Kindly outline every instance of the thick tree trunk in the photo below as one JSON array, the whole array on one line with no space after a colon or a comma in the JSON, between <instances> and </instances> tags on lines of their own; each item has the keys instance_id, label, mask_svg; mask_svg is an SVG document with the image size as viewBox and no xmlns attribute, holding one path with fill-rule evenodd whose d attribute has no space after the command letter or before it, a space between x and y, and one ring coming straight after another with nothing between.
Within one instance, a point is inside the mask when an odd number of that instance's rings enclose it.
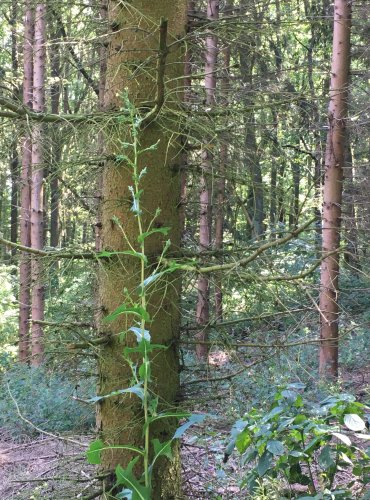
<instances>
[{"instance_id":1,"label":"thick tree trunk","mask_svg":"<svg viewBox=\"0 0 370 500\"><path fill-rule=\"evenodd\" d=\"M156 59L154 51L158 51L158 26L163 15L168 19L168 45L184 36L186 24L186 1L159 0L155 2L135 0L129 4L114 0L108 3L108 22L112 29L108 50L107 81L105 95L105 108L112 110L121 108L123 104L120 94L126 87L130 99L138 108L145 102L154 101L156 92ZM178 207L180 195L180 184L178 162L182 142L173 135L177 123L163 116L153 119L139 135L142 149L158 142L157 149L145 152L139 159L139 171L147 165L147 173L142 180L142 217L146 228L158 208L162 211L156 221L156 227L166 226L171 228L169 235L175 249L180 243L180 233ZM179 386L177 349L175 343L179 330L179 285L177 277L167 288L165 285L150 295L149 311L153 320L150 324L150 332L153 343L169 345L166 351L157 351L152 363L152 386L159 399L161 409L173 406ZM126 165L108 162L103 171L101 237L102 248L116 251L129 250L129 243L137 248L137 221L132 211L129 187L133 184L132 173ZM97 422L102 438L107 444L116 445L123 444L142 445L142 426L143 412L140 401L128 394L103 400L99 405ZM102 348L99 357L99 394L105 394L132 386L132 371L122 354L124 346L132 346L133 339L128 334L121 342L119 335L133 325L135 318L122 315L112 322L101 324L101 330L113 334L111 342ZM136 298L140 263L136 257L121 256L105 265L99 277L100 307L102 314L110 313L127 300L125 289ZM155 469L153 498L179 498L181 487L179 461L170 462L163 459ZM166 107L175 109L180 105L183 73L181 46L175 43L167 56L165 77L170 91L166 97ZM120 144L121 140L132 141L126 124L114 123L106 131L106 148L110 155L125 153ZM102 453L102 465L104 469L114 469L118 463L124 468L133 457L131 452L120 448ZM163 235L153 235L146 240L146 253L155 263L163 248ZM173 430L167 420L151 429L150 439L159 438L161 442L171 437ZM121 223L127 237L122 234Z\"/></svg>"},{"instance_id":2,"label":"thick tree trunk","mask_svg":"<svg viewBox=\"0 0 370 500\"><path fill-rule=\"evenodd\" d=\"M26 253L22 252L20 258L19 281L19 360L24 363L28 361L30 355L29 332L30 307L31 297L30 289L31 283L31 263L30 258ZM30 227L30 179L32 155L32 145L30 133L26 128L22 144L21 186L20 190L20 244L26 246L31 246ZM25 106L32 108L33 96L33 50L34 28L34 14L29 0L25 5L24 28L23 61L23 102Z\"/></svg>"},{"instance_id":3,"label":"thick tree trunk","mask_svg":"<svg viewBox=\"0 0 370 500\"><path fill-rule=\"evenodd\" d=\"M32 137L32 171L31 194L31 246L36 249L42 249L44 242L44 221L43 198L43 179L44 175L43 160L43 125L38 123L33 126ZM34 65L33 70L33 111L40 112L45 112L45 91L46 57L45 35L46 17L46 4L37 4L35 11ZM32 257L32 274L31 341L32 365L37 366L41 364L43 356L43 326L33 321L39 321L44 319L44 301L43 266L40 258Z\"/></svg>"},{"instance_id":4,"label":"thick tree trunk","mask_svg":"<svg viewBox=\"0 0 370 500\"><path fill-rule=\"evenodd\" d=\"M202 172L200 180L200 211L199 234L199 251L202 252L209 250L211 243L211 192L209 184L209 177L211 170L213 159L212 155L209 150L205 148L202 153ZM207 107L212 107L215 103L216 77L216 68L218 49L218 40L213 31L208 33L206 39L205 62L205 81L206 103ZM196 334L196 339L203 341L207 339L209 318L209 277L200 275L198 281L198 298L196 312L196 320L200 329ZM208 0L207 7L207 19L211 21L218 19L219 15L219 0ZM206 360L208 353L208 347L204 344L197 344L196 348L197 358Z\"/></svg>"},{"instance_id":5,"label":"thick tree trunk","mask_svg":"<svg viewBox=\"0 0 370 500\"><path fill-rule=\"evenodd\" d=\"M350 56L351 7L347 0L334 0L334 20L329 112L329 129L327 139L325 162L325 174L323 196L322 227L322 251L324 255L328 252L335 252L330 256L325 258L322 263L321 272L320 306L321 316L321 331L320 362L319 370L322 377L329 378L338 377L338 338L339 308L338 304L339 252L334 251L339 248L340 238L343 170L345 159L345 122L347 115L347 108Z\"/></svg>"}]
</instances>

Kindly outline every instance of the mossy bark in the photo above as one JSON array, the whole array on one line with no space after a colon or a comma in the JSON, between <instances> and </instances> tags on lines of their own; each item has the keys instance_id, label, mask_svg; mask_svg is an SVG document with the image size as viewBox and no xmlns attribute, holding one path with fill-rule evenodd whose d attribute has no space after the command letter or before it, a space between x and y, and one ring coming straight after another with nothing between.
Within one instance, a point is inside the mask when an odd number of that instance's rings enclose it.
<instances>
[{"instance_id":1,"label":"mossy bark","mask_svg":"<svg viewBox=\"0 0 370 500\"><path fill-rule=\"evenodd\" d=\"M109 2L108 18L111 31L109 40L105 100L105 110L119 109L124 104L119 94L126 89L130 100L140 109L144 105L153 106L157 92L156 73L160 20L162 16L168 19L168 46L184 35L186 22L186 1L153 0L133 0L129 2ZM145 242L149 262L155 263L163 248L164 240L170 239L173 247L177 248L180 243L179 210L180 185L178 164L181 160L181 141L178 124L165 111L169 108L174 111L183 98L181 94L183 70L181 42L172 46L167 56L165 76L166 96L162 112L146 126L140 135L141 148L149 147L159 141L157 149L141 155L139 162L139 170L147 166L147 172L142 181L143 194L141 199L144 227L148 225L158 208L162 211L154 223L156 227L166 226L171 228L168 236L152 235ZM176 344L179 328L179 277L172 276L167 280L156 282L156 288L150 293L148 310L153 320L149 327L153 343L169 345L167 351L155 351L152 362L152 390L158 395L161 409L173 408L179 386ZM125 163L107 162L103 173L101 242L103 250L129 250L123 231L131 244L138 250L138 232L137 221L130 209L132 203L129 188L133 183L131 170ZM127 444L142 446L143 413L140 400L132 395L104 399L98 409L98 424L102 439L109 445ZM129 333L121 342L118 335L134 324L134 317L121 315L115 321L101 325L102 332L112 334L112 341L102 348L99 357L99 393L104 394L133 385L131 369L123 356L124 346L137 344ZM101 268L99 286L101 317L110 313L126 301L126 292L134 299L140 279L140 262L137 258L124 256L110 261ZM153 498L179 498L181 487L179 462L175 458L174 462L161 461L153 474L154 482ZM131 141L129 127L122 123L110 122L105 130L106 151L110 156L124 153L119 141ZM122 449L103 452L102 468L113 470L118 463L124 468L134 456ZM164 419L161 425L151 427L151 439L157 438L163 441L173 436L173 425Z\"/></svg>"}]
</instances>

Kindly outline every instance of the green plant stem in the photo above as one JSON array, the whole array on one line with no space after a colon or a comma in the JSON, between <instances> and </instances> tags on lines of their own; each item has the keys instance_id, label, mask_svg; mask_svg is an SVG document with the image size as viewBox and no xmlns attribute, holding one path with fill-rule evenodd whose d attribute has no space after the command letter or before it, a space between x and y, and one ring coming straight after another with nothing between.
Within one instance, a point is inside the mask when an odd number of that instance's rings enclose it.
<instances>
[{"instance_id":1,"label":"green plant stem","mask_svg":"<svg viewBox=\"0 0 370 500\"><path fill-rule=\"evenodd\" d=\"M148 356L145 341L144 342L145 346L143 360L145 370L144 371L144 395L143 399L144 421L145 428L144 445L144 478L146 487L150 487L149 466L149 458L150 432L148 420L148 377L147 368ZM140 199L137 195L139 192L138 169L138 145L137 132L134 128L134 141L133 145L134 153L134 176L133 174L135 190L134 194L137 204L137 217L139 234L140 248L142 255L145 255L145 239L142 238L143 232L143 227L141 218ZM147 308L146 295L144 284L145 278L145 264L144 260L141 260L140 268L141 288L141 307L145 312ZM145 318L141 319L140 327L142 339L145 339ZM136 118L132 115L133 123Z\"/></svg>"},{"instance_id":2,"label":"green plant stem","mask_svg":"<svg viewBox=\"0 0 370 500\"><path fill-rule=\"evenodd\" d=\"M305 461L307 465L312 486L313 491L316 495L317 491L314 482L314 480L312 472L309 461L309 459L308 457ZM305 448L305 444L303 431L301 431L301 437L303 448L303 449Z\"/></svg>"}]
</instances>

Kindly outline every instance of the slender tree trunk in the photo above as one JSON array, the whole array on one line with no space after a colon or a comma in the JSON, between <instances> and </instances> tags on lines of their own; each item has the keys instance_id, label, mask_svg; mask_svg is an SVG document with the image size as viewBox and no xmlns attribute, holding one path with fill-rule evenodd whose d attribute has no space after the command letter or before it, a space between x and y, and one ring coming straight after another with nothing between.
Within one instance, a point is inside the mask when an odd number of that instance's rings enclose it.
<instances>
[{"instance_id":1,"label":"slender tree trunk","mask_svg":"<svg viewBox=\"0 0 370 500\"><path fill-rule=\"evenodd\" d=\"M43 163L43 126L40 122L33 125L32 138L32 172L31 195L31 246L36 249L42 249L44 242L44 220L43 197L43 176L44 172ZM33 111L38 112L45 112L45 86L46 64L45 30L46 22L46 4L37 4L35 11L34 65L33 70L33 81L34 85L33 96ZM44 320L44 300L43 267L41 259L33 256L32 261L32 301L31 316L32 320L31 333L32 365L37 366L41 364L43 356L43 326L33 321Z\"/></svg>"},{"instance_id":2,"label":"slender tree trunk","mask_svg":"<svg viewBox=\"0 0 370 500\"><path fill-rule=\"evenodd\" d=\"M31 293L30 294L31 280L31 262L29 257L26 253L22 252L20 257L19 284L19 360L24 363L28 361L30 355L29 328ZM22 143L21 187L20 192L20 244L26 246L31 246L31 241L30 230L31 226L30 219L30 181L32 154L32 144L30 132L27 128ZM25 5L24 26L23 63L23 104L31 109L33 105L33 51L34 29L34 14L31 1L27 1Z\"/></svg>"},{"instance_id":3,"label":"slender tree trunk","mask_svg":"<svg viewBox=\"0 0 370 500\"><path fill-rule=\"evenodd\" d=\"M187 186L188 173L187 170L189 154L186 148L186 143L182 157L180 176L180 225L182 237L184 234L186 223ZM184 103L190 103L191 99L191 90L192 80L191 75L192 71L191 66L191 53L190 42L186 46L186 51L184 57ZM195 2L192 0L188 0L187 13L187 33L190 33L192 16L195 10Z\"/></svg>"},{"instance_id":4,"label":"slender tree trunk","mask_svg":"<svg viewBox=\"0 0 370 500\"><path fill-rule=\"evenodd\" d=\"M19 167L19 160L17 146L17 142L13 141L11 149L12 149L12 154L10 163L11 183L11 206L10 219L11 223L10 232L10 238L12 242L16 243L18 240L18 189ZM16 249L12 249L11 253L14 256L16 252Z\"/></svg>"},{"instance_id":5,"label":"slender tree trunk","mask_svg":"<svg viewBox=\"0 0 370 500\"><path fill-rule=\"evenodd\" d=\"M224 227L225 209L224 210L225 198L225 178L228 155L228 151L227 136L222 138L220 149L219 178L217 182L216 207L215 236L215 250L223 250ZM230 46L226 46L223 51L223 76L221 82L221 88L223 103L227 107L230 82L229 76L230 58ZM222 321L223 315L223 303L222 280L222 275L215 275L215 309L217 321ZM231 15L233 2L228 1L225 8L226 15Z\"/></svg>"},{"instance_id":6,"label":"slender tree trunk","mask_svg":"<svg viewBox=\"0 0 370 500\"><path fill-rule=\"evenodd\" d=\"M200 211L199 234L199 250L202 252L209 250L211 242L211 192L209 184L209 177L211 170L213 159L212 155L209 150L205 149L202 152L202 172L200 180ZM212 107L215 103L216 77L216 68L218 48L218 40L213 31L208 33L206 38L205 67L205 81L206 103L207 107ZM198 281L198 298L196 312L196 320L200 329L196 335L196 339L203 341L207 339L209 318L209 298L210 294L209 287L209 277L200 275ZM211 21L219 18L219 0L208 0L207 7L207 19ZM207 359L208 351L208 346L204 344L196 344L196 353L198 358L203 360Z\"/></svg>"},{"instance_id":7,"label":"slender tree trunk","mask_svg":"<svg viewBox=\"0 0 370 500\"><path fill-rule=\"evenodd\" d=\"M277 208L278 220L283 226L285 223L285 217L286 213L285 206L285 191L284 187L285 183L285 164L283 159L278 168L277 175L278 182L277 189Z\"/></svg>"},{"instance_id":8,"label":"slender tree trunk","mask_svg":"<svg viewBox=\"0 0 370 500\"><path fill-rule=\"evenodd\" d=\"M360 265L358 251L358 230L356 217L353 168L353 158L349 134L349 130L347 132L345 151L345 166L343 174L344 181L343 190L343 226L344 226L347 251L344 257L347 264L351 266L352 270L356 271Z\"/></svg>"},{"instance_id":9,"label":"slender tree trunk","mask_svg":"<svg viewBox=\"0 0 370 500\"><path fill-rule=\"evenodd\" d=\"M273 121L273 133L272 142L273 154L272 152L273 159L273 163L271 167L270 176L270 200L269 221L271 233L270 236L271 239L275 239L277 235L276 231L277 215L277 165L281 162L280 156L278 136L279 116L276 110L272 108L271 112Z\"/></svg>"},{"instance_id":10,"label":"slender tree trunk","mask_svg":"<svg viewBox=\"0 0 370 500\"><path fill-rule=\"evenodd\" d=\"M103 38L99 51L99 86L98 107L100 111L104 111L105 89L106 85L107 63L107 44ZM101 213L102 205L101 207L102 189L102 173L99 172L96 184L96 192L95 196L96 202L96 208L97 216L95 226L95 247L96 251L101 251L101 230L102 226L101 219ZM101 0L99 15L100 13L101 31L101 35L107 35L108 0ZM98 150L101 155L104 150L104 134L100 132L98 139Z\"/></svg>"},{"instance_id":11,"label":"slender tree trunk","mask_svg":"<svg viewBox=\"0 0 370 500\"><path fill-rule=\"evenodd\" d=\"M313 77L314 63L314 50L316 46L318 36L316 27L317 23L311 20L311 35L310 42L308 46L307 57L307 74L310 92L311 108L310 118L315 144L315 156L312 175L315 191L315 199L314 214L317 220L316 225L316 236L315 240L317 257L320 258L321 244L321 223L320 202L321 180L322 175L321 171L322 155L323 146L320 131L320 117L319 108L317 103L316 90ZM315 19L318 13L312 8L310 9L308 0L304 0L305 13L306 17L311 16Z\"/></svg>"},{"instance_id":12,"label":"slender tree trunk","mask_svg":"<svg viewBox=\"0 0 370 500\"><path fill-rule=\"evenodd\" d=\"M17 143L17 139L12 140L10 165L11 185L11 191L10 236L11 241L15 244L18 240L18 190L19 168L19 160ZM11 47L12 69L12 75L15 81L18 77L18 52L17 43L16 26L18 14L17 4L16 0L12 0L11 17ZM19 98L18 88L14 93L13 98ZM17 253L15 248L11 250L13 256Z\"/></svg>"},{"instance_id":13,"label":"slender tree trunk","mask_svg":"<svg viewBox=\"0 0 370 500\"><path fill-rule=\"evenodd\" d=\"M325 161L325 175L323 195L322 228L322 251L324 255L328 252L336 252L323 260L321 270L320 306L321 316L321 331L320 362L319 370L322 377L329 378L338 377L338 338L339 308L338 304L339 252L334 251L339 248L340 237L343 170L345 159L345 123L347 116L347 108L350 56L351 7L347 0L334 0L334 11L333 46L331 73L329 113L329 129L327 139Z\"/></svg>"},{"instance_id":14,"label":"slender tree trunk","mask_svg":"<svg viewBox=\"0 0 370 500\"><path fill-rule=\"evenodd\" d=\"M299 206L300 184L300 180L301 176L299 163L298 163L293 160L292 167L293 189L292 203L292 207L290 215L290 220L289 224L291 229L295 229L298 225L299 217Z\"/></svg>"},{"instance_id":15,"label":"slender tree trunk","mask_svg":"<svg viewBox=\"0 0 370 500\"><path fill-rule=\"evenodd\" d=\"M264 195L261 166L257 152L256 123L255 112L252 110L244 116L245 139L244 144L245 169L250 175L250 186L248 192L247 204L248 218L251 222L250 229L248 236L258 239L264 234L264 227L263 223L264 217ZM253 98L250 97L253 81L253 70L255 63L255 48L258 44L258 34L251 41L250 37L244 37L243 44L239 49L240 69L241 78L244 85L244 91L243 102L246 107L253 107ZM242 5L248 12L248 2L243 0ZM259 16L254 8L253 18L258 21Z\"/></svg>"},{"instance_id":16,"label":"slender tree trunk","mask_svg":"<svg viewBox=\"0 0 370 500\"><path fill-rule=\"evenodd\" d=\"M61 139L59 131L57 127L51 127L52 145L52 153L49 171L50 181L50 246L55 248L59 246L60 233L59 220L59 211L60 197L58 171L61 158ZM50 47L50 57L51 75L54 79L51 88L51 113L58 114L59 110L61 91L61 82L59 81L61 74L61 68L59 48L59 39L57 35L58 29L54 29L54 42Z\"/></svg>"},{"instance_id":17,"label":"slender tree trunk","mask_svg":"<svg viewBox=\"0 0 370 500\"><path fill-rule=\"evenodd\" d=\"M108 3L108 22L112 29L109 39L105 109L115 110L123 107L120 93L126 86L129 97L137 107L155 98L156 60L152 51L158 51L158 26L162 15L168 17L168 45L184 36L186 25L186 1L158 0L154 2L134 0L129 4L114 0ZM159 142L157 148L142 155L139 160L139 171L147 165L147 172L143 179L142 207L144 226L148 225L158 208L162 211L156 221L157 227L166 226L171 228L169 236L175 248L180 244L180 233L178 208L180 197L180 181L178 169L174 168L181 150L181 141L172 135L176 124L164 116L152 121L139 136L142 149ZM158 396L161 409L173 405L179 386L176 341L179 330L179 281L177 277L168 287L164 297L163 290L153 291L150 298L149 311L153 320L150 325L150 332L153 343L170 345L168 349L155 355L152 365L153 390ZM136 218L130 209L132 174L129 169L114 162L107 162L103 171L101 248L116 251L129 250L128 242L136 248L138 234ZM143 412L141 404L130 395L105 399L99 403L97 420L102 439L110 445L128 444L142 447L142 424ZM101 331L112 333L112 341L103 347L99 355L99 394L108 394L112 391L130 387L133 373L122 355L124 346L133 346L130 334L120 341L120 334L133 325L136 318L122 315L112 322L100 324ZM138 284L139 259L128 256L121 256L105 265L99 276L100 309L103 314L109 313L125 302L125 287L134 298ZM162 499L182 498L179 460L172 461L159 461L154 472L154 487L153 498ZM177 110L182 100L183 72L181 46L175 43L167 56L165 78L169 91L166 106ZM105 144L108 155L126 153L119 144L121 140L131 140L126 125L115 123L106 131ZM111 471L118 463L124 468L134 456L129 450L115 449L102 453L102 468ZM162 235L153 235L146 240L146 253L155 262L162 250L164 242ZM157 438L162 442L172 436L173 428L167 421L152 426L150 439ZM131 79L133 65L144 70ZM112 220L119 220L123 225L127 239L123 236L121 228Z\"/></svg>"}]
</instances>

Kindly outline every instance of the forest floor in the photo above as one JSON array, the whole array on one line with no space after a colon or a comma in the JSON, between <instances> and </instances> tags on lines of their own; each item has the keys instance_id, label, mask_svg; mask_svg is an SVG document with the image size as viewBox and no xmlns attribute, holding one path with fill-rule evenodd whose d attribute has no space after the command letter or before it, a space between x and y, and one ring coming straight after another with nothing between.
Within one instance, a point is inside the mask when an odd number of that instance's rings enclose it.
<instances>
[{"instance_id":1,"label":"forest floor","mask_svg":"<svg viewBox=\"0 0 370 500\"><path fill-rule=\"evenodd\" d=\"M76 498L85 500L99 497L94 495L99 489L99 483L94 477L97 469L87 464L85 450L93 436L67 436L60 438L44 435L40 436L36 439L28 439L21 443L14 442L6 433L0 429L0 500L18 499L27 500L65 500ZM234 421L225 405L225 398L210 387L208 392L202 390L202 395L208 401L207 410L211 416L202 424L191 428L182 440L182 461L185 499L247 499L245 491L241 492L238 485L246 471L239 465L237 454L232 455L226 464L223 464L224 451L229 435L230 429ZM365 394L369 394L370 386L370 366L361 370L347 371L341 375L347 392L353 392L361 402ZM220 361L214 368L211 376L219 375L227 370ZM193 411L200 411L196 402L193 406ZM202 406L204 412L204 402Z\"/></svg>"}]
</instances>

